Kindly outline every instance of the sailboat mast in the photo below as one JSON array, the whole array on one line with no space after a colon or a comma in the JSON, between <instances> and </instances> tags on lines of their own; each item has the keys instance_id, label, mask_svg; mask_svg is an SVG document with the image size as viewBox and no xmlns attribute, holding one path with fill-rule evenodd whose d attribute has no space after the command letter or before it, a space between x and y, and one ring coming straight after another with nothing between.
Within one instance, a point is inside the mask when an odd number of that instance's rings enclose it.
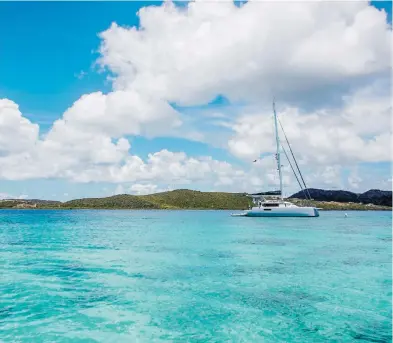
<instances>
[{"instance_id":1,"label":"sailboat mast","mask_svg":"<svg viewBox=\"0 0 393 343\"><path fill-rule=\"evenodd\" d=\"M275 126L276 144L276 157L278 170L279 174L280 188L280 195L281 201L283 198L283 190L282 173L281 169L280 150L280 142L278 133L277 116L275 106L275 101L273 101L274 122Z\"/></svg>"}]
</instances>

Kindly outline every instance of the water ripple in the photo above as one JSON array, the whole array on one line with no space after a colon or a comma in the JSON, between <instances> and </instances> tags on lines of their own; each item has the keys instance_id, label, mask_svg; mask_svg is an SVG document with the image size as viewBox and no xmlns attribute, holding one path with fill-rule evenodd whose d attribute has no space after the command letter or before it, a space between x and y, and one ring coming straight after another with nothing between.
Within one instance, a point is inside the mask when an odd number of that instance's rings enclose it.
<instances>
[{"instance_id":1,"label":"water ripple","mask_svg":"<svg viewBox=\"0 0 393 343\"><path fill-rule=\"evenodd\" d=\"M344 219L341 213L325 212L316 221L287 219L234 221L225 211L144 211L19 211L0 211L0 342L117 342L302 342L391 342L392 326L391 293L391 213L381 212L355 213Z\"/></svg>"}]
</instances>

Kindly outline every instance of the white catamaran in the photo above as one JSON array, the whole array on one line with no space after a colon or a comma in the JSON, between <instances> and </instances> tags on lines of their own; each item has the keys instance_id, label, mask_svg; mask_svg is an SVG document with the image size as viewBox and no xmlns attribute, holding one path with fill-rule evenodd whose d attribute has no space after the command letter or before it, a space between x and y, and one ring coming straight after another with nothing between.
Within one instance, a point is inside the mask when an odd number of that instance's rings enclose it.
<instances>
[{"instance_id":1,"label":"white catamaran","mask_svg":"<svg viewBox=\"0 0 393 343\"><path fill-rule=\"evenodd\" d=\"M275 108L275 104L273 101L273 108L275 129L276 141L276 158L279 177L280 190L276 191L257 193L248 195L252 198L254 207L241 213L235 213L231 216L262 217L318 217L319 215L318 209L314 207L302 207L294 204L283 199L283 186L280 153L280 142L277 123L277 116ZM287 137L285 136L298 170L304 185L304 190L297 175L284 148L283 149L284 152L299 184L303 191L304 191L307 199L309 196L305 183L291 149ZM266 197L272 197L275 196L276 198L269 199Z\"/></svg>"}]
</instances>

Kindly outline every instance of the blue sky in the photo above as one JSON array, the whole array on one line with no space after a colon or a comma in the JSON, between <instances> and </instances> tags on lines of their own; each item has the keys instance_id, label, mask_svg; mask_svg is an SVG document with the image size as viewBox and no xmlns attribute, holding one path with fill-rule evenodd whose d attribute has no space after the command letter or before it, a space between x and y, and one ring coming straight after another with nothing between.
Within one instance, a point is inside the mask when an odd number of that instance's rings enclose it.
<instances>
[{"instance_id":1,"label":"blue sky","mask_svg":"<svg viewBox=\"0 0 393 343\"><path fill-rule=\"evenodd\" d=\"M45 133L56 119L83 94L98 91L108 92L112 87L106 80L108 73L100 72L94 61L99 57L97 50L100 44L99 33L109 28L112 22L126 26L139 26L137 12L140 8L154 4L158 5L162 2L29 2L25 3L15 2L0 2L0 31L12 33L0 36L0 45L2 49L0 56L0 96L12 99L19 104L22 113L32 121L40 125L41 132ZM167 138L147 139L140 137L132 137L133 148L137 154L146 157L149 152L164 148L175 151L181 148L199 155L208 155L234 160L226 152L199 142L194 142L179 138L165 139ZM227 104L226 100L219 96L216 100L202 107L211 108ZM82 77L77 77L82 73L87 73ZM200 109L196 107L191 110Z\"/></svg>"},{"instance_id":2,"label":"blue sky","mask_svg":"<svg viewBox=\"0 0 393 343\"><path fill-rule=\"evenodd\" d=\"M98 70L94 63L98 56L97 50L100 44L99 33L107 29L113 22L126 26L139 26L137 12L140 8L152 5L152 1L142 2L0 2L0 30L11 34L0 35L1 52L0 57L0 98L9 98L19 104L22 114L33 122L39 124L41 133L46 133L56 119L83 94L98 91L108 92L112 87L106 80L108 74ZM43 180L10 181L0 180L0 192L15 195L27 195L31 198L48 198L52 199L77 197L85 195L92 196L102 196L114 191L114 185L109 183L76 184L61 180ZM240 163L224 150L216 148L200 142L195 142L180 138L160 138L150 139L138 136L129 138L135 153L144 158L150 153L164 148L173 151L185 151L197 155L206 155ZM219 98L211 105L213 107L226 103ZM158 6L162 2L153 2ZM77 77L83 72L83 77Z\"/></svg>"},{"instance_id":3,"label":"blue sky","mask_svg":"<svg viewBox=\"0 0 393 343\"><path fill-rule=\"evenodd\" d=\"M392 23L392 2L390 1L371 1L371 4L374 6L379 9L383 9L387 14L389 23Z\"/></svg>"},{"instance_id":4,"label":"blue sky","mask_svg":"<svg viewBox=\"0 0 393 343\"><path fill-rule=\"evenodd\" d=\"M22 111L30 118L40 123L45 127L50 123L83 94L97 90L109 91L110 85L104 81L107 75L97 72L93 65L95 60L98 56L96 52L100 43L98 33L107 29L113 21L123 25L138 25L137 10L149 3L133 2L12 2L0 2L0 30L10 34L0 35L0 45L2 49L0 56L0 72L2 76L0 86L0 96L12 98L20 105ZM75 76L82 71L87 72L86 76L81 79Z\"/></svg>"},{"instance_id":5,"label":"blue sky","mask_svg":"<svg viewBox=\"0 0 393 343\"><path fill-rule=\"evenodd\" d=\"M0 31L8 33L0 35L1 52L0 57L0 97L6 97L14 99L20 106L22 111L29 118L42 125L43 130L82 94L98 90L106 91L110 90L110 85L106 81L106 74L97 72L94 66L94 62L98 56L96 52L100 43L98 33L107 29L112 22L127 26L138 26L140 22L136 12L143 7L161 3L152 1L142 2L16 2L0 2ZM386 11L391 23L392 11L391 1L372 1L373 6ZM75 77L82 71L88 73L81 79Z\"/></svg>"},{"instance_id":6,"label":"blue sky","mask_svg":"<svg viewBox=\"0 0 393 343\"><path fill-rule=\"evenodd\" d=\"M18 104L23 116L40 125L40 134L47 133L54 121L82 95L96 91L109 92L113 86L107 81L107 72L100 72L94 63L99 56L97 52L101 42L98 33L108 29L112 22L129 27L139 25L138 10L142 7L161 4L149 2L0 2L0 98L10 99ZM77 184L59 179L39 180L34 179L17 181L0 180L0 192L15 195L26 194L32 198L40 197L51 198L68 198L80 196L100 196L110 193L116 187L111 183L97 183ZM151 139L139 136L128 136L131 143L133 153L145 159L149 153L165 149L172 151L183 151L192 156L204 155L236 165L245 167L245 163L223 148L209 144L176 137L160 137ZM218 94L215 101L191 108L175 107L185 115L222 108L227 110L243 105L232 103ZM371 2L376 8L386 10L390 24L392 15L391 2ZM210 125L203 121L198 124L202 130L210 131ZM390 166L384 166L385 173Z\"/></svg>"}]
</instances>

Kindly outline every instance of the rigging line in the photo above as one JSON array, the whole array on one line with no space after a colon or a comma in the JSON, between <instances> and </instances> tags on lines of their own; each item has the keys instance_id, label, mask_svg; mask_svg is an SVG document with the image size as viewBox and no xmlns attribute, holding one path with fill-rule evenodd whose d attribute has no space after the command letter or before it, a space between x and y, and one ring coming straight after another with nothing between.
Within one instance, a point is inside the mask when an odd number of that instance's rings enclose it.
<instances>
[{"instance_id":1,"label":"rigging line","mask_svg":"<svg viewBox=\"0 0 393 343\"><path fill-rule=\"evenodd\" d=\"M297 175L290 160L288 155L284 147L282 146L281 146L286 157L292 170L299 185L304 194L305 198L308 199L307 195L304 188L303 188Z\"/></svg>"},{"instance_id":2,"label":"rigging line","mask_svg":"<svg viewBox=\"0 0 393 343\"><path fill-rule=\"evenodd\" d=\"M292 156L296 165L297 169L302 180L306 191L309 197L310 200L311 198L309 192L303 177L294 155L290 144L283 128L283 126L279 118L278 119L279 123L287 143L290 150Z\"/></svg>"}]
</instances>

